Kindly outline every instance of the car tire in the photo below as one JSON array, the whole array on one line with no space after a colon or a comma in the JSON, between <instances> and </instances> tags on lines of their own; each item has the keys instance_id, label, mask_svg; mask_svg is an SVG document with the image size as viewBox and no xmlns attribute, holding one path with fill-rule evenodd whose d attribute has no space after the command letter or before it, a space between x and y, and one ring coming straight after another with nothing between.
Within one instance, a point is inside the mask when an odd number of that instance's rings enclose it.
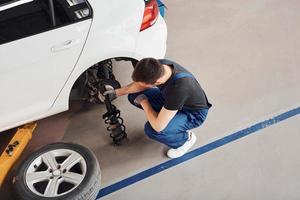
<instances>
[{"instance_id":1,"label":"car tire","mask_svg":"<svg viewBox=\"0 0 300 200\"><path fill-rule=\"evenodd\" d=\"M32 154L19 166L14 182L14 194L16 199L21 200L61 200L59 199L68 200L95 200L100 189L101 178L101 174L98 162L94 154L87 148L77 144L65 143L53 143L43 147Z\"/></svg>"}]
</instances>

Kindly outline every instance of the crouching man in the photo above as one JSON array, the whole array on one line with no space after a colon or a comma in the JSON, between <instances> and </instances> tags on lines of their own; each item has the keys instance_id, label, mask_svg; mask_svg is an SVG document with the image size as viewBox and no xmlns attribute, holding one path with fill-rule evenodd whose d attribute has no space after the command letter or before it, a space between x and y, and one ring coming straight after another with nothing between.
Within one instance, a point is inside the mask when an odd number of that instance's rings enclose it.
<instances>
[{"instance_id":1,"label":"crouching man","mask_svg":"<svg viewBox=\"0 0 300 200\"><path fill-rule=\"evenodd\" d=\"M109 94L112 98L120 96L127 95L130 103L144 111L148 121L145 125L144 130L147 136L170 147L166 155L171 158L176 158L185 154L196 142L196 136L191 130L201 125L205 120L211 105L208 100L204 91L194 76L188 70L176 63L166 59L157 60L153 58L144 58L137 63L132 75L133 82L127 86L115 90L111 87L107 87L107 91L103 95Z\"/></svg>"}]
</instances>

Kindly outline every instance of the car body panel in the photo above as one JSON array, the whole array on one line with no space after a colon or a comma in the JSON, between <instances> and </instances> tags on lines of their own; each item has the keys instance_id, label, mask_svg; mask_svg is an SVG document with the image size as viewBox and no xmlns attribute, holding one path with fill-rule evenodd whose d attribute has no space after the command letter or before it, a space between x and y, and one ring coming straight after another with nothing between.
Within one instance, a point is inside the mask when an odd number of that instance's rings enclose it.
<instances>
[{"instance_id":1,"label":"car body panel","mask_svg":"<svg viewBox=\"0 0 300 200\"><path fill-rule=\"evenodd\" d=\"M51 97L47 102L47 106L45 106L37 112L33 112L25 117L19 117L18 120L12 116L21 115L16 112L8 115L6 108L6 114L0 116L0 131L6 130L28 122L44 118L51 115L67 110L69 106L69 96L73 85L80 75L88 68L101 61L112 58L121 57L133 58L137 60L147 57L163 58L166 51L167 29L164 20L161 15L153 26L141 32L140 31L145 5L144 1L140 0L130 0L126 1L114 0L88 0L93 10L93 18L91 22L91 26L83 49L79 56L75 67L66 69L63 73L69 76L57 76L65 83L59 88L51 88L51 94L56 94L55 98ZM36 95L29 86L21 95L13 95L19 101L9 102L6 97L3 106L9 104L8 107L18 103L22 100L16 96L19 96L26 99L29 94ZM9 81L20 79L17 84L21 84L21 81L29 81L32 77L37 76L41 73L47 76L47 74L41 72L41 69L34 71L26 78L20 75L15 79ZM40 80L41 86L32 86L43 92L41 94L46 95L47 85L53 82L49 77L47 82ZM18 112L28 112L30 106L24 106L23 111L19 107ZM60 64L53 68L64 69L64 65ZM9 82L8 80L0 82L4 84ZM9 90L8 86L5 90ZM0 114L2 109L0 106ZM0 44L0 49L3 47Z\"/></svg>"},{"instance_id":2,"label":"car body panel","mask_svg":"<svg viewBox=\"0 0 300 200\"><path fill-rule=\"evenodd\" d=\"M91 19L87 20L28 37L4 44L0 46L0 53L1 57L0 62L0 84L1 90L0 97L1 101L0 108L0 127L36 116L45 112L51 108L57 96L74 68L83 48L91 23Z\"/></svg>"}]
</instances>

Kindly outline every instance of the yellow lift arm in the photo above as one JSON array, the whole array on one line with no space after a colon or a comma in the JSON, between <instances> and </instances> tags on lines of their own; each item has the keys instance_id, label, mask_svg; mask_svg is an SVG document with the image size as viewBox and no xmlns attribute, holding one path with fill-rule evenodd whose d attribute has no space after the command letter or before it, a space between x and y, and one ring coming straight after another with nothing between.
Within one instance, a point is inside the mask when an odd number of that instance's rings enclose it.
<instances>
[{"instance_id":1,"label":"yellow lift arm","mask_svg":"<svg viewBox=\"0 0 300 200\"><path fill-rule=\"evenodd\" d=\"M0 187L1 187L5 178L9 171L20 156L24 150L28 143L32 137L32 134L37 124L34 122L23 126L22 128L18 128L18 129L2 154L1 153L0 160Z\"/></svg>"}]
</instances>

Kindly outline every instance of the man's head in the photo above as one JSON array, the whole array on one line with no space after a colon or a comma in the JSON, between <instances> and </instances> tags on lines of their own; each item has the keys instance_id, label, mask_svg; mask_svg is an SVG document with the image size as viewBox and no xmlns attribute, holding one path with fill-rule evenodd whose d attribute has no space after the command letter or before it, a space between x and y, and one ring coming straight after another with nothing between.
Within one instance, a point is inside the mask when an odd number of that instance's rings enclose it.
<instances>
[{"instance_id":1,"label":"man's head","mask_svg":"<svg viewBox=\"0 0 300 200\"><path fill-rule=\"evenodd\" d=\"M165 70L163 66L157 59L151 58L144 58L137 63L134 70L132 74L132 77L133 81L143 83L146 85L157 85L161 84L159 80L164 74L165 72Z\"/></svg>"}]
</instances>

